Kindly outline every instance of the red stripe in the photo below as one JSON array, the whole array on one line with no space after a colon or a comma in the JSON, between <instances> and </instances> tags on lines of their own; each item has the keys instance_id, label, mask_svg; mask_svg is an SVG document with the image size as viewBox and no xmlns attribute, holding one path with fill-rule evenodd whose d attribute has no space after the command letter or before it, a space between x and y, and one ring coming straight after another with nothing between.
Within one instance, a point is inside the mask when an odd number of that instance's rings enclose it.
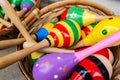
<instances>
[{"instance_id":1,"label":"red stripe","mask_svg":"<svg viewBox=\"0 0 120 80\"><path fill-rule=\"evenodd\" d=\"M81 75L77 72L74 71L71 77L70 76L70 80L84 80Z\"/></svg>"},{"instance_id":2,"label":"red stripe","mask_svg":"<svg viewBox=\"0 0 120 80\"><path fill-rule=\"evenodd\" d=\"M96 53L93 54L100 54L104 56L108 59L109 59L109 53L107 48L105 48L101 50L96 52Z\"/></svg>"},{"instance_id":3,"label":"red stripe","mask_svg":"<svg viewBox=\"0 0 120 80\"><path fill-rule=\"evenodd\" d=\"M78 64L81 66L83 66L87 71L88 69L89 74L92 76L93 80L104 80L104 78L100 70L99 69L93 62L86 58L87 59L85 59Z\"/></svg>"},{"instance_id":4,"label":"red stripe","mask_svg":"<svg viewBox=\"0 0 120 80\"><path fill-rule=\"evenodd\" d=\"M86 35L87 36L90 32L90 31L88 27L85 27L83 30Z\"/></svg>"},{"instance_id":5,"label":"red stripe","mask_svg":"<svg viewBox=\"0 0 120 80\"><path fill-rule=\"evenodd\" d=\"M61 24L57 24L53 27L56 28L61 32L61 33L63 37L64 41L63 47L65 47L69 45L70 43L70 36L67 29L62 25Z\"/></svg>"},{"instance_id":6,"label":"red stripe","mask_svg":"<svg viewBox=\"0 0 120 80\"><path fill-rule=\"evenodd\" d=\"M54 38L55 45L53 46L57 46L59 42L58 37L54 32L50 32L49 35L52 36L53 40Z\"/></svg>"},{"instance_id":7,"label":"red stripe","mask_svg":"<svg viewBox=\"0 0 120 80\"><path fill-rule=\"evenodd\" d=\"M64 10L60 18L60 20L65 20L68 12L68 9L67 9L65 10Z\"/></svg>"}]
</instances>

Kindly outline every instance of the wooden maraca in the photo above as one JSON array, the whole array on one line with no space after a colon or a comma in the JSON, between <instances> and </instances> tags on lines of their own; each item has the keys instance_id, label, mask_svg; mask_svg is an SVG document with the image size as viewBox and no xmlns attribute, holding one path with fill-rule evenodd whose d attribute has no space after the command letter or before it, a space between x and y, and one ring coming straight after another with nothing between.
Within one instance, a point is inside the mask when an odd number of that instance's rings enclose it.
<instances>
[{"instance_id":1,"label":"wooden maraca","mask_svg":"<svg viewBox=\"0 0 120 80\"><path fill-rule=\"evenodd\" d=\"M25 13L26 12L30 10L31 10L31 8L36 4L31 0L22 0L20 7L21 11Z\"/></svg>"},{"instance_id":2,"label":"wooden maraca","mask_svg":"<svg viewBox=\"0 0 120 80\"><path fill-rule=\"evenodd\" d=\"M4 10L0 7L0 16L2 19L5 15L5 14Z\"/></svg>"},{"instance_id":3,"label":"wooden maraca","mask_svg":"<svg viewBox=\"0 0 120 80\"><path fill-rule=\"evenodd\" d=\"M120 18L118 17L110 17L112 18L108 18L101 21L97 24L92 32L85 38L77 43L77 44L70 48L77 48L81 47L88 46L92 45L98 42L108 36L114 33L119 30L120 30L120 25L119 21L120 23ZM117 43L111 46L115 46L120 44L120 42Z\"/></svg>"},{"instance_id":4,"label":"wooden maraca","mask_svg":"<svg viewBox=\"0 0 120 80\"><path fill-rule=\"evenodd\" d=\"M45 24L44 23L43 27L38 30L35 34L31 35L31 37L35 40L39 42L40 41L46 38L49 33L54 26L56 22L49 22ZM25 38L21 38L17 39L13 39L0 41L0 49L3 49L14 46L21 44L24 42L25 42Z\"/></svg>"},{"instance_id":5,"label":"wooden maraca","mask_svg":"<svg viewBox=\"0 0 120 80\"><path fill-rule=\"evenodd\" d=\"M73 53L67 54L59 54L55 53L46 55L39 59L34 66L33 71L33 75L35 79L36 77L36 80L40 78L42 78L44 80L46 78L46 80L47 80L48 77L49 79L49 80L52 79L54 79L54 76L60 79L65 79L68 75L75 67L78 63L86 57L88 57L88 55L90 55L95 52L102 49L115 43L119 41L120 39L120 35L118 38L117 34L118 36L120 33L120 31L117 32L101 41L90 47L79 52L76 52L74 55ZM47 77L43 77L43 75L46 75ZM51 58L52 55L52 60Z\"/></svg>"},{"instance_id":6,"label":"wooden maraca","mask_svg":"<svg viewBox=\"0 0 120 80\"><path fill-rule=\"evenodd\" d=\"M20 8L21 0L9 0L9 1L13 8L18 8L19 9Z\"/></svg>"},{"instance_id":7,"label":"wooden maraca","mask_svg":"<svg viewBox=\"0 0 120 80\"><path fill-rule=\"evenodd\" d=\"M120 40L120 36L118 36L120 33L120 31L118 31L116 32L110 36L101 41L90 47L86 49L79 52L79 54L64 54L63 56L65 60L66 58L67 63L68 62L73 60L74 64L72 64L72 67L70 63L71 68L75 68L73 67L76 66L78 63L79 62L93 53L95 53L95 52L107 47L119 41ZM39 46L40 48L42 44L44 47L46 41L42 40L45 42L43 43L44 42L40 42L28 48L25 48L25 49L14 52L2 57L0 57L0 69L4 68L14 63L19 60L20 60L25 57L27 56L34 51L38 50L39 48L40 50ZM52 55L52 59L52 61L54 57L55 58L54 63L58 63L59 65L59 63L55 61L57 57L58 57L58 58L62 56L62 54L56 55L57 54L52 54L50 55L51 58L51 55ZM47 59L48 62L48 58L46 57L44 58ZM75 59L75 63L74 61ZM69 73L69 70L68 71Z\"/></svg>"},{"instance_id":8,"label":"wooden maraca","mask_svg":"<svg viewBox=\"0 0 120 80\"><path fill-rule=\"evenodd\" d=\"M111 77L113 70L112 71L112 66L108 60L103 56L97 54L97 55L90 56L81 61L75 68L73 72L71 74L69 78L69 80L109 80Z\"/></svg>"},{"instance_id":9,"label":"wooden maraca","mask_svg":"<svg viewBox=\"0 0 120 80\"><path fill-rule=\"evenodd\" d=\"M76 7L72 7L68 9L67 9L61 14L61 18L59 19L63 20L68 19L73 19L77 21L81 26L82 27L88 26L89 25L93 23L99 22L101 20L105 18L108 18L110 16L102 16L94 14L88 11L81 8Z\"/></svg>"}]
</instances>

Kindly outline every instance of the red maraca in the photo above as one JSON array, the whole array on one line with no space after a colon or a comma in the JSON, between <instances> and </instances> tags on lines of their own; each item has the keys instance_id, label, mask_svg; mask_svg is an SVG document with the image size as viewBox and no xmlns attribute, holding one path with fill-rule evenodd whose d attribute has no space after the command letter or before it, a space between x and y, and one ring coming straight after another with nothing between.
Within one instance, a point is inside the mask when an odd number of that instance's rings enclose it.
<instances>
[{"instance_id":1,"label":"red maraca","mask_svg":"<svg viewBox=\"0 0 120 80\"><path fill-rule=\"evenodd\" d=\"M103 56L97 54L97 55L90 56L86 58L77 65L72 73L72 74L69 79L70 80L109 80L111 78L112 72L112 66L108 60Z\"/></svg>"},{"instance_id":2,"label":"red maraca","mask_svg":"<svg viewBox=\"0 0 120 80\"><path fill-rule=\"evenodd\" d=\"M59 54L55 53L46 55L44 56L40 59L36 63L33 68L33 76L35 80L40 80L38 79L47 80L53 80L57 78L57 79L62 80L67 79L65 78L69 75L70 71L71 73L72 71L79 62L93 53L102 49L115 43L116 41L117 43L120 39L120 37L118 36L120 33L120 31L117 32L103 40L90 47L79 52L74 53L76 54L72 53L64 54Z\"/></svg>"}]
</instances>

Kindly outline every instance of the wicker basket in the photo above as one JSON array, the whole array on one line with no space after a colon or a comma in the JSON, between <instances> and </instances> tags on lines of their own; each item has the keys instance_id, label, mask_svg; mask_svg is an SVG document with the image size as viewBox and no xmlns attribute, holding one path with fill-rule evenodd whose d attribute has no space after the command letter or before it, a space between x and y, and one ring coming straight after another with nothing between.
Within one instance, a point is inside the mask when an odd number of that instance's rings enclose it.
<instances>
[{"instance_id":1,"label":"wicker basket","mask_svg":"<svg viewBox=\"0 0 120 80\"><path fill-rule=\"evenodd\" d=\"M0 40L8 39L12 38L16 38L18 36L19 32L14 25L8 28L4 28L3 30L0 30ZM19 19L24 20L35 8L39 8L41 1L42 0L37 0L36 4L34 6L31 10L26 13L24 14L26 15L21 15L23 16Z\"/></svg>"},{"instance_id":2,"label":"wicker basket","mask_svg":"<svg viewBox=\"0 0 120 80\"><path fill-rule=\"evenodd\" d=\"M71 7L74 6L80 7L88 10L96 14L103 15L114 15L113 12L106 8L96 3L90 1L84 0L62 0L64 1L60 1L47 6L40 10L40 15L39 13L40 18L39 19L35 18L32 21L32 23L31 28L29 32L31 33L35 33L44 23L52 21L58 21L59 19L59 17L65 8ZM31 71L32 69L30 56L27 57L18 62L19 66L21 70L21 71L26 78L28 80L33 80ZM113 66L114 72L111 80L119 80L115 78L118 73L120 73L119 65L118 60L119 62L119 46L111 48L110 47L111 50L114 54L115 60L113 64ZM18 50L22 49L22 45L18 45L17 47L17 51ZM22 36L20 35L19 35L18 38Z\"/></svg>"}]
</instances>

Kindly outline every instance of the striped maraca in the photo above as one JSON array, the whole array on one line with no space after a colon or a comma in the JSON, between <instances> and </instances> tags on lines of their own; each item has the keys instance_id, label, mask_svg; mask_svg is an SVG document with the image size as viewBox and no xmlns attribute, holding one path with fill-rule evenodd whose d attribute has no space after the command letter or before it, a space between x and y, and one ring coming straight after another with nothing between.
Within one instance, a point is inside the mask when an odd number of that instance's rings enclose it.
<instances>
[{"instance_id":1,"label":"striped maraca","mask_svg":"<svg viewBox=\"0 0 120 80\"><path fill-rule=\"evenodd\" d=\"M82 29L82 39L84 39L89 33L93 31L93 30L96 25L97 24L91 24L87 26Z\"/></svg>"},{"instance_id":2,"label":"striped maraca","mask_svg":"<svg viewBox=\"0 0 120 80\"><path fill-rule=\"evenodd\" d=\"M100 41L110 35L114 33L119 30L120 30L120 18L118 17L110 17L112 18L108 18L101 21L97 24L92 32L85 38L77 43L77 44L72 47L72 48L76 48L85 46L89 46L94 44ZM115 46L120 44L120 42L117 43L111 46Z\"/></svg>"},{"instance_id":3,"label":"striped maraca","mask_svg":"<svg viewBox=\"0 0 120 80\"><path fill-rule=\"evenodd\" d=\"M72 7L70 8L65 10L61 15L61 20L69 19L73 19L77 21L81 26L82 27L87 26L93 23L95 23L103 19L109 17L107 16L100 16L92 13L81 8L76 7Z\"/></svg>"},{"instance_id":4,"label":"striped maraca","mask_svg":"<svg viewBox=\"0 0 120 80\"><path fill-rule=\"evenodd\" d=\"M77 65L71 75L69 79L70 80L109 80L111 78L112 72L112 66L108 60L103 56L97 54L97 55L90 56L86 58Z\"/></svg>"},{"instance_id":5,"label":"striped maraca","mask_svg":"<svg viewBox=\"0 0 120 80\"><path fill-rule=\"evenodd\" d=\"M36 41L40 41L46 38L49 33L54 26L56 22L49 22L45 24L42 26L43 27L39 29L35 34L31 35ZM23 43L25 40L24 38L21 38L17 39L12 39L0 41L0 49L4 49L9 47L18 45Z\"/></svg>"},{"instance_id":6,"label":"striped maraca","mask_svg":"<svg viewBox=\"0 0 120 80\"><path fill-rule=\"evenodd\" d=\"M54 53L50 54L48 54L39 59L38 62L37 61L33 68L33 75L35 80L38 80L42 78L42 80L48 80L46 79L53 80L57 78L58 80L62 80L66 79L69 73L72 72L72 71L79 62L93 53L102 49L115 43L116 41L117 43L120 39L120 37L116 36L120 34L120 31L119 31L114 34L99 42L94 45L83 50L75 53L61 54ZM51 57L52 55L52 59ZM44 77L45 76L47 77Z\"/></svg>"}]
</instances>

